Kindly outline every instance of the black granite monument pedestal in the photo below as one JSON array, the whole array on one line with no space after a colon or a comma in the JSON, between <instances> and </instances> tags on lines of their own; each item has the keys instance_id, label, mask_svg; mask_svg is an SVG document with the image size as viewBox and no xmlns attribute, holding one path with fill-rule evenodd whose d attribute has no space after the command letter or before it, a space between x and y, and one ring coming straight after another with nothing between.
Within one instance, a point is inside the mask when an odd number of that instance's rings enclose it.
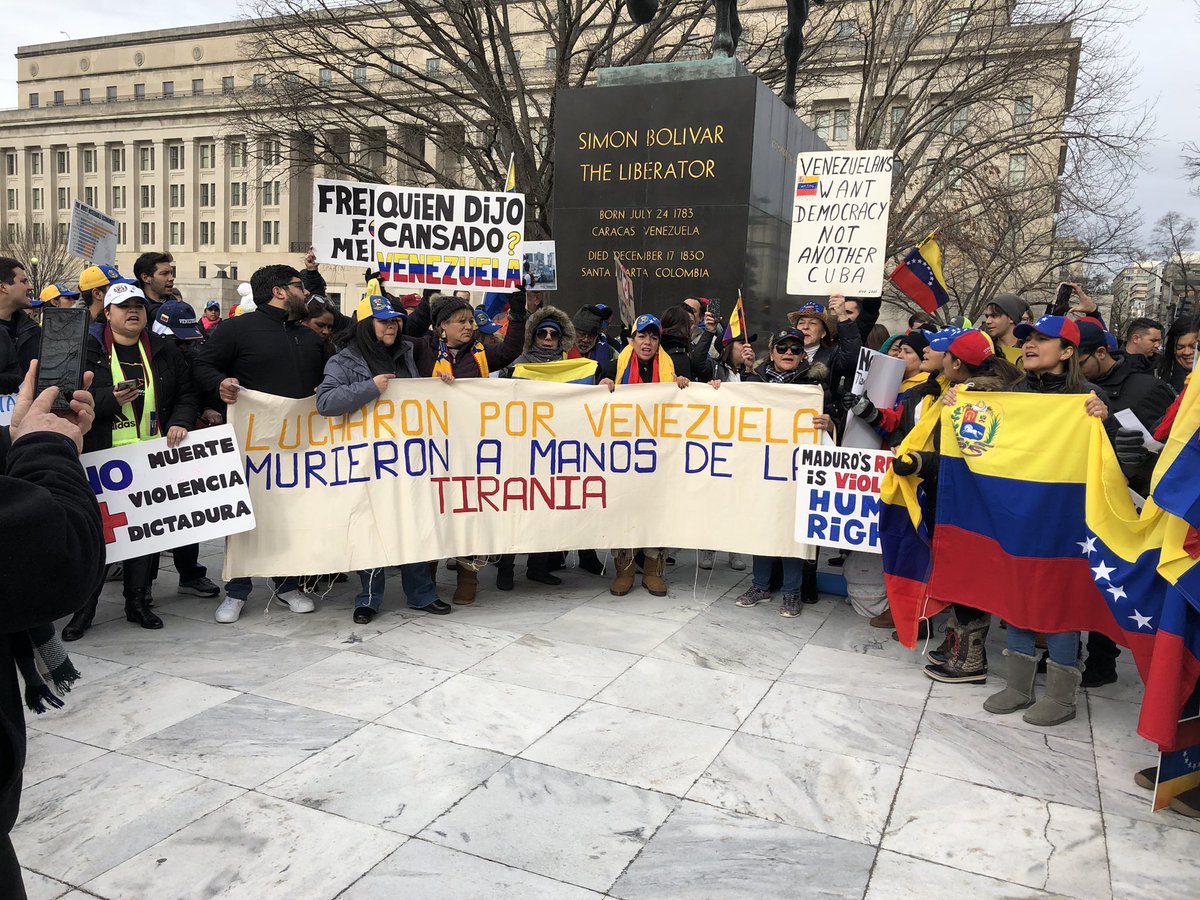
<instances>
[{"instance_id":1,"label":"black granite monument pedestal","mask_svg":"<svg viewBox=\"0 0 1200 900\"><path fill-rule=\"evenodd\" d=\"M762 334L785 323L784 314L801 302L785 292L797 152L828 149L765 85L733 59L718 59L601 70L596 87L559 91L556 108L553 228L559 271L557 302L572 309L589 302L615 303L614 254L619 256L633 280L637 311L658 313L690 296L719 297L727 314L742 289L750 328Z\"/></svg>"}]
</instances>

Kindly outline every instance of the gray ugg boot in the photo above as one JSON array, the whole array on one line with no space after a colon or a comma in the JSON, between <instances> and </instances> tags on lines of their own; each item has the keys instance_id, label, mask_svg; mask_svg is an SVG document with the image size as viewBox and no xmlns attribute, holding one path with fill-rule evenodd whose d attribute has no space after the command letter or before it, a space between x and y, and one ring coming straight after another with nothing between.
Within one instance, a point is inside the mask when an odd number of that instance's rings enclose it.
<instances>
[{"instance_id":1,"label":"gray ugg boot","mask_svg":"<svg viewBox=\"0 0 1200 900\"><path fill-rule=\"evenodd\" d=\"M1077 666L1063 666L1048 660L1046 688L1043 697L1024 713L1023 720L1030 724L1041 726L1053 726L1076 718L1076 707L1077 691L1083 675Z\"/></svg>"},{"instance_id":2,"label":"gray ugg boot","mask_svg":"<svg viewBox=\"0 0 1200 900\"><path fill-rule=\"evenodd\" d=\"M1037 657L1005 649L1004 654L1007 659L1007 685L1005 689L987 698L984 703L984 710L997 714L1008 714L1031 706L1034 702L1034 681L1037 665Z\"/></svg>"}]
</instances>

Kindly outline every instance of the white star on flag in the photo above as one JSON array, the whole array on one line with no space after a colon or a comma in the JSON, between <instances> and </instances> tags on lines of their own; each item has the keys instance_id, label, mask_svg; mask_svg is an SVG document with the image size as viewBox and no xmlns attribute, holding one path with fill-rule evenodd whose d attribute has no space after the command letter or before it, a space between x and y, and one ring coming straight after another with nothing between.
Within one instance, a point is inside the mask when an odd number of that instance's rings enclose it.
<instances>
[{"instance_id":1,"label":"white star on flag","mask_svg":"<svg viewBox=\"0 0 1200 900\"><path fill-rule=\"evenodd\" d=\"M1096 536L1090 536L1083 542L1077 542L1080 547L1084 555L1089 555L1095 551L1095 546Z\"/></svg>"},{"instance_id":2,"label":"white star on flag","mask_svg":"<svg viewBox=\"0 0 1200 900\"><path fill-rule=\"evenodd\" d=\"M1108 567L1102 560L1099 566L1092 568L1094 575L1094 580L1098 582L1102 580L1109 581L1112 573L1117 570L1112 567Z\"/></svg>"},{"instance_id":3,"label":"white star on flag","mask_svg":"<svg viewBox=\"0 0 1200 900\"><path fill-rule=\"evenodd\" d=\"M1135 621L1139 630L1143 627L1150 628L1151 617L1141 615L1135 608L1133 615L1127 617L1134 621Z\"/></svg>"},{"instance_id":4,"label":"white star on flag","mask_svg":"<svg viewBox=\"0 0 1200 900\"><path fill-rule=\"evenodd\" d=\"M1106 590L1113 596L1113 602L1116 602L1122 599L1126 599L1127 597L1126 593L1121 586L1114 585Z\"/></svg>"}]
</instances>

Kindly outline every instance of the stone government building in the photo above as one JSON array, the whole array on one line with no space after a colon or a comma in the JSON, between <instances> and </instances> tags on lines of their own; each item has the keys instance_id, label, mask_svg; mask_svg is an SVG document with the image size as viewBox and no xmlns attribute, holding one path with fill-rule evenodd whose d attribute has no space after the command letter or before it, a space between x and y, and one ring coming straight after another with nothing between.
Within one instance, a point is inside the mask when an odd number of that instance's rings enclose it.
<instances>
[{"instance_id":1,"label":"stone government building","mask_svg":"<svg viewBox=\"0 0 1200 900\"><path fill-rule=\"evenodd\" d=\"M118 266L128 271L139 252L166 249L176 257L179 288L194 305L216 296L227 306L236 298L235 285L264 263L288 260L298 265L310 238L312 176L338 176L320 163L305 170L289 169L290 147L278 142L302 140L281 122L279 138L251 142L233 131L239 93L264 83L266 67L245 58L241 43L255 27L247 20L20 47L17 54L18 109L0 111L0 235L10 239L16 228L47 234L52 229L66 230L72 201L78 199L111 214L120 224ZM822 34L827 41L846 31L847 40L835 45L822 82L801 89L800 114L832 148L854 147L863 57L841 20ZM1028 155L1015 151L996 164L996 177L1014 185L1039 168L1061 171L1065 148L1047 145ZM1060 119L1069 105L1075 82L1074 64L1064 63L1069 74L1050 97L1038 86L1036 96L1017 96L1004 116L1014 118L1035 107ZM554 59L544 34L532 30L519 35L523 72L531 84L549 83ZM362 270L323 266L331 298L345 308L359 298ZM418 135L426 161L440 171L458 173L461 161ZM413 141L414 127L371 121L365 127L389 140ZM895 130L905 124L923 100L889 106L886 127ZM778 0L756 0L743 6L777 19L781 35L787 7ZM814 8L814 23L823 15L853 15L854 2ZM392 162L378 165L383 180L404 183L409 179ZM1046 198L1037 218L1051 223L1044 233L1054 235L1052 198ZM705 34L690 40L691 55L704 55L708 39ZM1065 36L1065 54L1078 54L1078 43ZM956 11L948 9L945 27L953 34Z\"/></svg>"}]
</instances>

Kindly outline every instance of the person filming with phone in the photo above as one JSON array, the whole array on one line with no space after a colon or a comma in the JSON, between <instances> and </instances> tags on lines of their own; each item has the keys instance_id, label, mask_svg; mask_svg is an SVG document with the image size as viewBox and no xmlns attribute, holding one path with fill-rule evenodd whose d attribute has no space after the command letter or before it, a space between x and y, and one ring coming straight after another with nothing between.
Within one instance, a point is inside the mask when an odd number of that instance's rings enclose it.
<instances>
[{"instance_id":1,"label":"person filming with phone","mask_svg":"<svg viewBox=\"0 0 1200 900\"><path fill-rule=\"evenodd\" d=\"M179 446L195 423L198 411L198 398L185 357L172 341L149 331L146 297L138 286L119 282L109 288L104 298L105 322L91 326L87 352L87 368L92 374L91 392L95 398L95 423L83 441L85 452L121 447L165 436L170 447ZM162 620L151 610L151 586L157 567L157 553L124 561L123 570L126 620L147 629L163 628ZM85 607L77 612L63 631L63 640L79 640L92 623L102 582Z\"/></svg>"}]
</instances>

